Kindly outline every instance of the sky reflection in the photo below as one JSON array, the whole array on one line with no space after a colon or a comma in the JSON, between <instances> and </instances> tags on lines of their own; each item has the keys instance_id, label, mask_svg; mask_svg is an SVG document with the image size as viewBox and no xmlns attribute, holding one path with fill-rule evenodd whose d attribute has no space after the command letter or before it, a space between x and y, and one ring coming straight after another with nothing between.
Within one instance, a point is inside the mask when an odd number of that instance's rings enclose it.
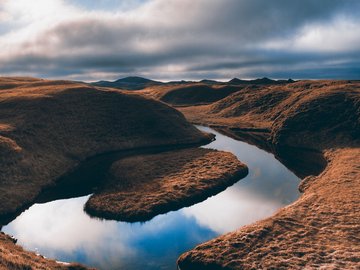
<instances>
[{"instance_id":1,"label":"sky reflection","mask_svg":"<svg viewBox=\"0 0 360 270\"><path fill-rule=\"evenodd\" d=\"M74 261L102 269L153 269L176 270L176 258L182 253L198 244L235 229L263 218L269 216L281 207L295 200L299 195L297 188L298 182L297 177L284 167L274 156L248 144L231 139L210 129L201 127L202 130L217 134L217 140L205 147L233 152L238 158L249 166L249 175L245 178L226 190L196 205L163 215L158 216L146 223L131 223L108 221L90 218L83 210L83 206L89 196L34 205L2 230L6 233L13 235L18 239L18 243L30 250L34 250L43 255L62 261Z\"/></svg>"}]
</instances>

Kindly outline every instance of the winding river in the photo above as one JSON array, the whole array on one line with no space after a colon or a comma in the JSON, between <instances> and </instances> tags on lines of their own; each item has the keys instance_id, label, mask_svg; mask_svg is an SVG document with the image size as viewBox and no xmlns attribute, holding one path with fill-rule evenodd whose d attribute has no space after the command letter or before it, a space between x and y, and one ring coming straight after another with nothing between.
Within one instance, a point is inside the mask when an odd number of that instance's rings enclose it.
<instances>
[{"instance_id":1,"label":"winding river","mask_svg":"<svg viewBox=\"0 0 360 270\"><path fill-rule=\"evenodd\" d=\"M18 239L18 243L28 250L32 250L42 255L64 262L77 262L97 268L111 270L119 269L176 270L176 261L179 255L199 244L220 235L269 216L282 207L289 204L298 198L299 194L297 187L300 180L272 155L256 147L243 142L232 139L206 127L198 127L199 129L216 134L216 140L204 147L232 152L249 167L249 175L224 191L198 204L159 216L145 223L130 223L101 220L89 217L83 210L83 206L89 196L54 201L42 204L35 204L2 229L6 233Z\"/></svg>"}]
</instances>

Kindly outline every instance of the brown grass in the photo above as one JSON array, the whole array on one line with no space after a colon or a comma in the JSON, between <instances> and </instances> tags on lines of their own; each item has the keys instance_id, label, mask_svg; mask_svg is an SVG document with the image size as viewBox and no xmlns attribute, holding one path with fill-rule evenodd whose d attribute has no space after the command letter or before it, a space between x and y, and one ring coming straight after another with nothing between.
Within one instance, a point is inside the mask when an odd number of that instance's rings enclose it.
<instances>
[{"instance_id":1,"label":"brown grass","mask_svg":"<svg viewBox=\"0 0 360 270\"><path fill-rule=\"evenodd\" d=\"M222 99L226 97L235 92L242 90L245 86L232 86L228 85L224 86L211 86L197 83L199 84L181 86L183 87L175 87L168 91L164 92L160 98L161 101L177 106L191 105L195 105L208 104Z\"/></svg>"},{"instance_id":2,"label":"brown grass","mask_svg":"<svg viewBox=\"0 0 360 270\"><path fill-rule=\"evenodd\" d=\"M157 99L174 106L189 106L198 105L209 104L222 99L228 96L233 93L252 86L240 85L236 86L232 85L209 85L201 83L188 83L190 84L178 85L174 84L158 86L153 86L137 92L135 93L147 96Z\"/></svg>"},{"instance_id":3,"label":"brown grass","mask_svg":"<svg viewBox=\"0 0 360 270\"><path fill-rule=\"evenodd\" d=\"M134 95L128 95L115 91L107 91L71 82L36 80L27 81L16 81L17 87L0 91L0 194L0 217L16 211L23 206L33 201L42 188L53 184L56 179L71 170L87 157L111 151L147 147L196 143L206 140L206 136L186 122L183 116L173 109L163 104ZM8 83L10 79L3 79Z\"/></svg>"},{"instance_id":4,"label":"brown grass","mask_svg":"<svg viewBox=\"0 0 360 270\"><path fill-rule=\"evenodd\" d=\"M208 136L200 132L186 121L182 114L164 104L138 96L125 94L119 91L96 88L84 84L66 81L53 81L30 78L0 78L0 217L0 221L7 218L29 206L43 189L55 185L59 177L72 170L87 158L101 153L148 147L175 146L200 143L209 140ZM24 251L19 247L9 242L7 236L1 235L0 242L0 268L11 269L81 269L68 266L59 265L52 261L48 261L32 253Z\"/></svg>"},{"instance_id":5,"label":"brown grass","mask_svg":"<svg viewBox=\"0 0 360 270\"><path fill-rule=\"evenodd\" d=\"M181 256L179 260L179 264L182 270L198 269L358 269L360 261L360 200L358 195L360 191L360 186L358 182L360 178L360 168L353 160L360 161L360 149L342 149L334 151L327 152L327 157L332 160L325 171L320 176L307 178L307 187L300 199L291 205L280 210L277 214L270 218L242 228L235 232L220 237L197 247L193 250Z\"/></svg>"},{"instance_id":6,"label":"brown grass","mask_svg":"<svg viewBox=\"0 0 360 270\"><path fill-rule=\"evenodd\" d=\"M221 126L236 136L236 129L243 130L269 129L265 137L269 141L264 143L272 146L268 149L276 153L284 147L292 147L311 148L321 152L327 160L327 165L324 171L317 176L308 176L301 183L300 190L304 192L300 199L291 205L282 209L272 217L241 228L237 231L205 243L182 255L178 262L182 270L219 269L358 269L360 265L360 201L359 197L360 161L360 84L356 82L334 81L318 81L310 82L304 81L280 87L278 86L264 87L251 93L236 93L211 105L181 109L190 120L199 123ZM258 136L258 141L252 138L252 142L256 144L260 141Z\"/></svg>"},{"instance_id":7,"label":"brown grass","mask_svg":"<svg viewBox=\"0 0 360 270\"><path fill-rule=\"evenodd\" d=\"M286 147L311 148L321 152L327 159L327 167L320 175L306 177L299 187L304 193L297 202L282 209L271 218L250 225L201 245L180 257L179 264L182 270L195 269L358 269L360 262L359 180L360 176L360 96L359 83L342 81L304 81L287 85L246 88L209 105L180 108L190 120L197 123L219 126L238 134L253 131L258 134L251 137L255 144L259 143L275 152ZM196 143L209 138L189 125L181 114L163 104L119 91L90 87L86 85L72 82L39 80L30 78L5 78L0 80L0 153L0 216L7 215L30 203L43 188L54 185L59 177L73 169L87 157L110 151L146 147ZM182 173L191 180L191 170L187 171L187 164L207 166L218 154L210 154L209 159L202 160L197 154L189 164L188 158L175 155L165 157L168 166L156 166L157 161L165 159L159 157L165 154L136 157L114 163L108 186L104 186L103 193L93 196L114 196L111 201L117 201L115 210L144 207L136 204L140 199L132 200L141 188L158 198L166 196L161 189L166 188L173 189L171 194L191 196L204 190L200 175L207 179L208 172L193 170L198 181L195 186L187 184L179 190ZM0 269L82 269L82 266L61 265L26 251L14 244L8 236L0 233ZM156 169L145 179L139 175L145 175L144 171L131 175L130 168L146 170L146 165L140 160L149 161ZM138 183L135 187L118 172L128 167L128 178ZM160 203L148 196L150 213ZM180 172L170 169L172 157L175 165L184 164ZM110 186L128 190L126 195L117 189L115 193L109 192ZM155 91L149 89L140 92L152 96ZM129 200L122 207L119 199ZM222 163L222 169L226 170L226 163ZM100 206L108 205L99 202Z\"/></svg>"},{"instance_id":8,"label":"brown grass","mask_svg":"<svg viewBox=\"0 0 360 270\"><path fill-rule=\"evenodd\" d=\"M43 256L28 252L24 250L19 246L15 244L13 239L6 235L0 232L0 270L82 270L89 269L79 264L73 263L62 264L52 260L44 258Z\"/></svg>"},{"instance_id":9,"label":"brown grass","mask_svg":"<svg viewBox=\"0 0 360 270\"><path fill-rule=\"evenodd\" d=\"M239 161L230 153L198 148L194 148L156 154L131 157L120 160L113 164L111 170L111 176L100 191L91 197L86 204L86 212L99 217L128 221L145 221L159 214L191 205L219 192L234 183L247 174L247 167Z\"/></svg>"},{"instance_id":10,"label":"brown grass","mask_svg":"<svg viewBox=\"0 0 360 270\"><path fill-rule=\"evenodd\" d=\"M208 105L177 108L186 115L187 119L194 123L211 125L215 125L239 128L247 128L266 129L275 132L281 128L273 125L301 124L295 132L303 131L306 132L304 125L308 124L315 128L319 126L318 130L313 131L333 129L341 131L342 127L338 125L347 125L347 130L355 127L359 113L356 109L358 105L359 82L334 81L300 81L298 82L285 85L261 86L254 88L247 88L237 92L217 102ZM353 132L359 132L359 126ZM296 121L294 117L299 117ZM290 130L294 130L294 125ZM322 127L323 123L327 126ZM288 139L292 136L287 136Z\"/></svg>"}]
</instances>

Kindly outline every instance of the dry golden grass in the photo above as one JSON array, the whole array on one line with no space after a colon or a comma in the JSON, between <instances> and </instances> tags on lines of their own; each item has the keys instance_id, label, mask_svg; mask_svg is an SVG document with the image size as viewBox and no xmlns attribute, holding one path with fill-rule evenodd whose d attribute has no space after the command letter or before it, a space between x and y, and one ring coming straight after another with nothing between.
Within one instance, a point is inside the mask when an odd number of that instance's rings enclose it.
<instances>
[{"instance_id":1,"label":"dry golden grass","mask_svg":"<svg viewBox=\"0 0 360 270\"><path fill-rule=\"evenodd\" d=\"M307 187L300 199L291 205L282 209L272 217L249 226L243 227L237 231L220 237L199 246L180 257L179 264L182 270L217 269L359 269L360 263L360 187L359 183L360 175L360 169L359 162L354 162L360 160L360 149L348 148L327 152L327 158L331 161L325 171L317 177L307 178Z\"/></svg>"},{"instance_id":2,"label":"dry golden grass","mask_svg":"<svg viewBox=\"0 0 360 270\"><path fill-rule=\"evenodd\" d=\"M328 163L324 171L319 176L307 176L298 187L305 193L295 203L282 209L272 217L241 228L237 231L205 243L182 255L178 262L182 270L219 269L359 269L360 265L360 184L360 83L341 81L318 81L310 82L304 81L284 86L273 86L261 88L253 92L238 92L214 104L200 107L190 107L181 109L192 122L221 126L231 134L233 130L269 129L265 136L273 147L268 149L276 152L284 146L291 147L311 148L322 152ZM260 143L252 139L253 144Z\"/></svg>"},{"instance_id":3,"label":"dry golden grass","mask_svg":"<svg viewBox=\"0 0 360 270\"><path fill-rule=\"evenodd\" d=\"M156 154L131 157L120 160L112 164L111 175L101 190L90 198L86 205L86 211L93 215L100 217L129 221L145 221L159 214L178 209L200 201L224 189L234 183L247 174L247 167L243 164L231 153L199 148L194 148Z\"/></svg>"},{"instance_id":4,"label":"dry golden grass","mask_svg":"<svg viewBox=\"0 0 360 270\"><path fill-rule=\"evenodd\" d=\"M306 177L300 186L304 193L297 202L282 209L274 216L208 242L183 255L179 260L182 270L197 269L358 269L360 262L359 216L360 142L360 96L359 83L340 81L304 81L287 85L245 88L210 105L180 108L192 122L242 130L253 130L267 135L259 136L257 143L264 137L274 146L272 150L285 146L317 149L324 154L328 162L326 169L319 175ZM189 125L179 113L163 104L119 91L90 87L84 84L62 81L51 81L28 78L2 78L0 82L0 165L0 217L11 213L31 202L44 187L54 185L59 176L71 170L85 158L104 152L142 147L187 144L200 142L209 138ZM207 179L207 172L193 170L198 181L195 186L187 184L179 189L182 174L190 179L193 174L186 165L177 173L178 168L171 169L171 159L177 167L181 162L189 165L188 158L175 155L166 156L167 166L156 166L156 161L163 160L163 154L129 158L115 163L112 170L113 177L103 191L92 198L104 196L98 203L100 211L109 211L106 196L117 203L111 211L138 209L143 206L136 194L155 194L154 198L148 195L149 213L160 203L155 199L168 195L161 190L171 189L173 194L186 197L205 190L200 175ZM59 264L23 250L2 233L0 239L0 269L82 269ZM217 154L203 160L195 154L193 161L196 166L208 166ZM119 170L144 168L124 180ZM149 162L154 170L148 178L143 179L147 166L142 160ZM140 93L155 97L153 89L147 89ZM227 171L225 154L222 170L218 169L217 173ZM108 189L115 186L120 189L112 193ZM119 203L120 199L127 201L126 205ZM135 179L136 187L128 180ZM126 187L127 195L122 193Z\"/></svg>"},{"instance_id":5,"label":"dry golden grass","mask_svg":"<svg viewBox=\"0 0 360 270\"><path fill-rule=\"evenodd\" d=\"M186 122L185 118L175 110L163 104L134 95L129 95L116 91L103 90L77 83L64 81L52 81L31 79L25 80L5 78L0 80L0 85L13 83L17 86L9 89L5 87L0 93L0 217L12 213L33 201L42 188L53 184L55 180L79 164L82 160L100 153L118 150L169 145L179 145L196 143L207 140L206 136Z\"/></svg>"},{"instance_id":6,"label":"dry golden grass","mask_svg":"<svg viewBox=\"0 0 360 270\"><path fill-rule=\"evenodd\" d=\"M43 256L28 252L24 250L19 246L14 244L14 240L2 233L0 233L0 270L82 270L89 269L79 264L73 263L62 264L55 261L44 258Z\"/></svg>"},{"instance_id":7,"label":"dry golden grass","mask_svg":"<svg viewBox=\"0 0 360 270\"><path fill-rule=\"evenodd\" d=\"M190 83L186 84L174 84L158 86L153 86L137 92L135 93L151 97L157 99L174 106L183 106L209 104L216 101L220 100L228 96L233 93L249 87L245 85L209 85L201 83Z\"/></svg>"},{"instance_id":8,"label":"dry golden grass","mask_svg":"<svg viewBox=\"0 0 360 270\"><path fill-rule=\"evenodd\" d=\"M182 114L164 104L138 96L125 94L119 91L96 88L84 84L67 81L53 81L30 78L0 78L0 220L6 220L14 214L31 204L43 189L56 184L57 179L72 170L81 162L87 158L101 153L146 147L173 146L194 144L209 140L208 136L200 132L186 121ZM24 251L19 247L10 242L6 236L0 235L0 269L81 269L81 267L59 265L52 261L44 259L32 253Z\"/></svg>"},{"instance_id":9,"label":"dry golden grass","mask_svg":"<svg viewBox=\"0 0 360 270\"><path fill-rule=\"evenodd\" d=\"M327 124L329 127L343 122L347 123L354 122L354 118L358 117L359 113L356 109L358 105L359 82L334 81L299 81L299 82L283 85L249 87L235 93L217 102L208 105L177 108L186 115L187 119L195 123L216 125L241 128L261 128L275 131L280 129L272 125L287 125L295 121L294 117L308 117L309 119L299 119L299 124L303 124L308 123L312 126L319 126L319 131L322 127L321 124ZM299 126L298 131L304 130L304 126ZM331 119L334 123L326 123Z\"/></svg>"}]
</instances>

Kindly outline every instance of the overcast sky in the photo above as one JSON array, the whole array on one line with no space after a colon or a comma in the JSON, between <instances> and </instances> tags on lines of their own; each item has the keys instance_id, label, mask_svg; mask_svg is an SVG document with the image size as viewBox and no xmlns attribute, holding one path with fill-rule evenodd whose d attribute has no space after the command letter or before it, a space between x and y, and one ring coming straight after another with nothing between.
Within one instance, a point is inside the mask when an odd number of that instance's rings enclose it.
<instances>
[{"instance_id":1,"label":"overcast sky","mask_svg":"<svg viewBox=\"0 0 360 270\"><path fill-rule=\"evenodd\" d=\"M0 0L0 76L21 75L58 79L59 78L92 81L103 79L110 80L131 75L136 75L163 80L192 79L218 79L267 77L278 78L327 78L360 79L360 1L356 0L162 0L73 0Z\"/></svg>"}]
</instances>

